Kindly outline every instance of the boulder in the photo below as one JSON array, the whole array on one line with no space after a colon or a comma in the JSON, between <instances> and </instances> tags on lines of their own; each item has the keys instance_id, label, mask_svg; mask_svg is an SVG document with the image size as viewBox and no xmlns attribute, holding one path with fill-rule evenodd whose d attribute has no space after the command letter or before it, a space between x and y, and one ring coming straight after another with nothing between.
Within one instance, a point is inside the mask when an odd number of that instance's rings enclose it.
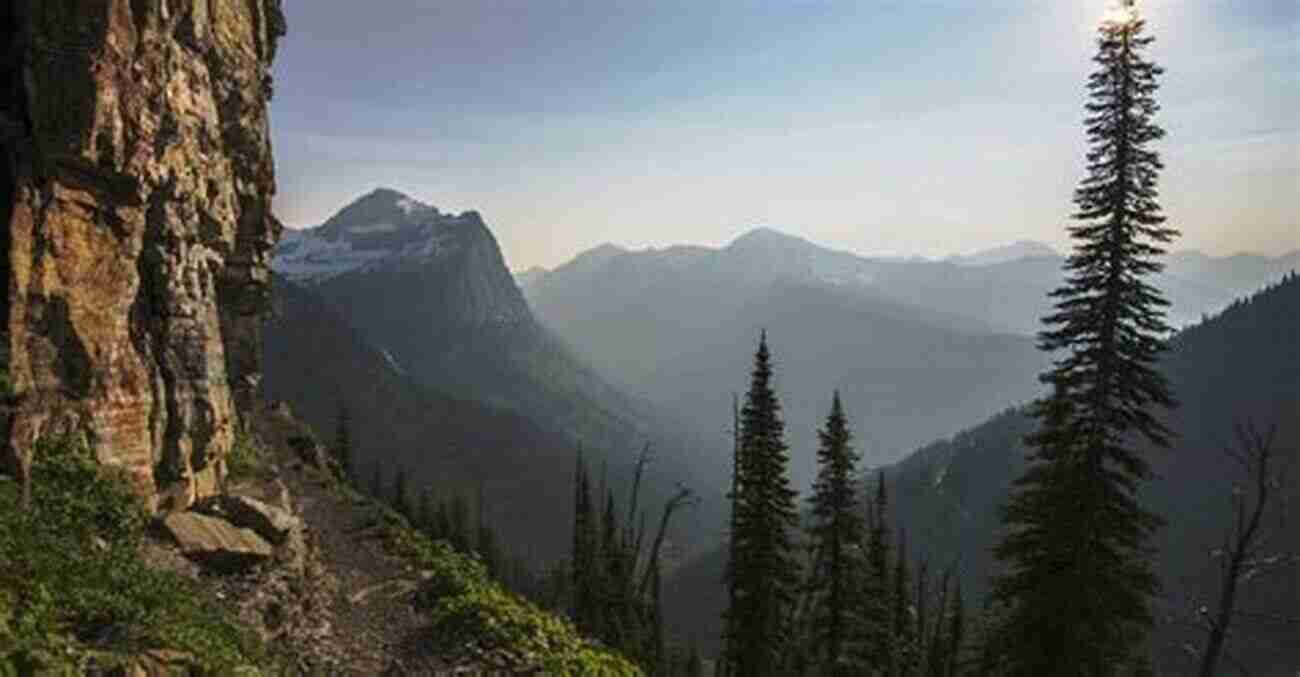
<instances>
[{"instance_id":1,"label":"boulder","mask_svg":"<svg viewBox=\"0 0 1300 677\"><path fill-rule=\"evenodd\" d=\"M224 494L213 497L202 504L200 508L203 512L221 517L236 527L250 529L274 545L282 545L288 540L292 532L302 528L302 520L289 511L245 495L233 494Z\"/></svg>"},{"instance_id":2,"label":"boulder","mask_svg":"<svg viewBox=\"0 0 1300 677\"><path fill-rule=\"evenodd\" d=\"M178 545L183 554L206 567L221 573L238 573L265 561L273 555L273 549L268 542L251 529L238 527L222 519L193 512L180 512L167 515L162 520L162 526Z\"/></svg>"}]
</instances>

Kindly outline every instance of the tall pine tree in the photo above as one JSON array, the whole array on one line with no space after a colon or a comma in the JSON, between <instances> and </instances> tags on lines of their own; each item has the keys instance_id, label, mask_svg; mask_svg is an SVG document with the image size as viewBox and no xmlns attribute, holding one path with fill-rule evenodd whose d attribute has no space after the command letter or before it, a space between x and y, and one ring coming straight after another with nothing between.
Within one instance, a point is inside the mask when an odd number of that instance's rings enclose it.
<instances>
[{"instance_id":1,"label":"tall pine tree","mask_svg":"<svg viewBox=\"0 0 1300 677\"><path fill-rule=\"evenodd\" d=\"M1016 483L1003 517L1009 531L995 551L1007 570L993 581L993 600L1006 608L999 636L1001 669L1012 674L1071 675L1115 675L1141 669L1143 645L1153 619L1148 604L1159 585L1148 561L1147 543L1160 521L1137 502L1140 485L1152 474L1136 443L1168 446L1169 434L1158 418L1159 409L1174 405L1166 384L1156 367L1168 329L1164 319L1165 299L1146 279L1161 270L1162 247L1178 234L1166 225L1157 200L1157 178L1162 165L1152 146L1164 133L1153 121L1159 68L1142 55L1153 39L1144 35L1145 23L1130 0L1111 10L1099 28L1097 68L1089 80L1087 173L1075 195L1074 251L1066 262L1067 282L1051 294L1057 303L1040 336L1040 347L1056 356L1053 368L1041 377L1053 392L1035 407L1039 430L1027 440L1033 449L1029 470Z\"/></svg>"},{"instance_id":2,"label":"tall pine tree","mask_svg":"<svg viewBox=\"0 0 1300 677\"><path fill-rule=\"evenodd\" d=\"M755 357L751 383L741 415L742 422L733 503L732 561L728 570L728 584L734 586L733 602L726 612L728 674L750 677L767 677L781 674L789 637L788 616L797 596L798 570L791 538L797 524L794 492L788 476L789 460L779 402L771 384L773 373L765 332Z\"/></svg>"},{"instance_id":3,"label":"tall pine tree","mask_svg":"<svg viewBox=\"0 0 1300 677\"><path fill-rule=\"evenodd\" d=\"M351 437L351 416L346 404L340 399L337 407L335 426L335 437L332 452L342 479L351 483L355 483L356 479L353 466L353 453Z\"/></svg>"},{"instance_id":4,"label":"tall pine tree","mask_svg":"<svg viewBox=\"0 0 1300 677\"><path fill-rule=\"evenodd\" d=\"M890 532L887 525L888 499L883 469L878 475L876 493L869 508L869 531L866 552L866 565L864 569L860 597L864 627L861 648L865 665L883 672L891 664L894 653L894 608L890 569Z\"/></svg>"},{"instance_id":5,"label":"tall pine tree","mask_svg":"<svg viewBox=\"0 0 1300 677\"><path fill-rule=\"evenodd\" d=\"M818 674L828 677L836 677L861 674L857 659L861 651L854 651L857 642L863 633L862 604L856 599L862 588L857 583L864 562L865 532L858 497L859 488L856 479L856 465L859 458L851 444L852 438L839 395L836 391L824 428L819 431L818 472L809 501L812 514L808 534L813 554L807 593L811 596L811 657L820 667Z\"/></svg>"}]
</instances>

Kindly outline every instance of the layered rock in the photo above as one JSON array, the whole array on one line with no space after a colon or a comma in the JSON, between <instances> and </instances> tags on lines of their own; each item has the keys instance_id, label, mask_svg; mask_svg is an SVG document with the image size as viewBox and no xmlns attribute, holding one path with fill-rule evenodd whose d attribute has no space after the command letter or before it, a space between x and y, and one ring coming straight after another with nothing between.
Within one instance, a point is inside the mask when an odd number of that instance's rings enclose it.
<instances>
[{"instance_id":1,"label":"layered rock","mask_svg":"<svg viewBox=\"0 0 1300 677\"><path fill-rule=\"evenodd\" d=\"M103 462L127 469L143 495L152 499L165 484L180 484L183 504L216 492L241 414L252 402L259 374L260 326L269 291L268 260L281 228L269 211L275 186L267 118L271 64L284 24L278 0L16 0L0 10L0 43L13 46L0 55L0 217L5 225L0 251L6 263L2 358L20 395L9 413L5 434L9 455L22 467L32 439L56 425L85 435Z\"/></svg>"}]
</instances>

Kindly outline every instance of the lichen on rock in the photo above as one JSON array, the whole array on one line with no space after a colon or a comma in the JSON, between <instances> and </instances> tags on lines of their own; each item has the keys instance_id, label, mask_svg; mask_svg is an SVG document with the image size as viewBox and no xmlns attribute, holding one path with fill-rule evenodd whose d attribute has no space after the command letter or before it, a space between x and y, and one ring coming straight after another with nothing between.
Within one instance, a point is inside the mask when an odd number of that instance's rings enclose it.
<instances>
[{"instance_id":1,"label":"lichen on rock","mask_svg":"<svg viewBox=\"0 0 1300 677\"><path fill-rule=\"evenodd\" d=\"M0 32L11 46L0 53L0 218L6 226L0 244L7 287L0 355L18 394L3 428L9 461L25 468L32 439L56 425L83 433L103 463L124 467L147 500L167 488L188 503L217 491L242 413L251 409L260 371L260 323L269 293L269 255L281 229L270 210L275 184L268 125L269 70L284 23L278 0L16 0L0 10Z\"/></svg>"}]
</instances>

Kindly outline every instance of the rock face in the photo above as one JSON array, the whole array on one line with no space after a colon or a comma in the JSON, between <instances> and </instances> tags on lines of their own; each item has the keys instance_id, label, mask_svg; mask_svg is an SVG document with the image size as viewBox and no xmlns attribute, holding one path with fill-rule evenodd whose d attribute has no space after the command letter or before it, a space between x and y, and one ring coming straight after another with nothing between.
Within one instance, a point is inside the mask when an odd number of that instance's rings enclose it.
<instances>
[{"instance_id":1,"label":"rock face","mask_svg":"<svg viewBox=\"0 0 1300 677\"><path fill-rule=\"evenodd\" d=\"M270 212L275 185L267 119L271 63L285 23L277 0L17 0L0 9L0 215L6 287L1 356L20 395L3 429L9 458L24 468L31 439L57 425L86 435L103 463L125 467L147 499L166 486L181 483L186 502L216 492L241 413L251 406L260 372L260 323L269 292L269 255L281 228Z\"/></svg>"}]
</instances>

